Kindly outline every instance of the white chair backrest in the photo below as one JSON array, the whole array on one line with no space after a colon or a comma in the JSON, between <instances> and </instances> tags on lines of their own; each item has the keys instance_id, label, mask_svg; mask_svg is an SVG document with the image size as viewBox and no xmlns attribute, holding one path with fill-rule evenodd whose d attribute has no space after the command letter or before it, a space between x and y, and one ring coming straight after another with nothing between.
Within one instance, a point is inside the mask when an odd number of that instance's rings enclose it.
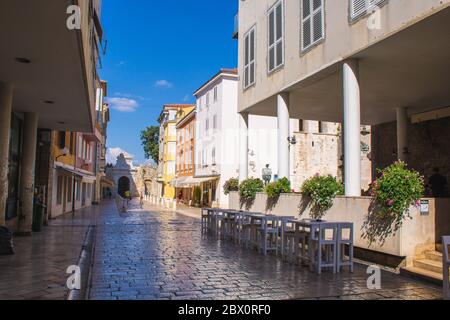
<instances>
[{"instance_id":1,"label":"white chair backrest","mask_svg":"<svg viewBox=\"0 0 450 320\"><path fill-rule=\"evenodd\" d=\"M443 238L443 253L444 263L445 261L448 266L450 263L450 236L446 236L444 237Z\"/></svg>"}]
</instances>

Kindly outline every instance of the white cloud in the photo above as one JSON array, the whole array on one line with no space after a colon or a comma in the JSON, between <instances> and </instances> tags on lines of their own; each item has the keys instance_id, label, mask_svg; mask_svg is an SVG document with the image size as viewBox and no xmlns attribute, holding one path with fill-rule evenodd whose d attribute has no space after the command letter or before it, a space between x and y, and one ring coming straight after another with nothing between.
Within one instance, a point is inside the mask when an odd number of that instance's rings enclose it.
<instances>
[{"instance_id":1,"label":"white cloud","mask_svg":"<svg viewBox=\"0 0 450 320\"><path fill-rule=\"evenodd\" d=\"M189 95L185 95L185 97L183 99L184 102L189 102L191 100L191 96Z\"/></svg>"},{"instance_id":2,"label":"white cloud","mask_svg":"<svg viewBox=\"0 0 450 320\"><path fill-rule=\"evenodd\" d=\"M108 98L107 101L110 105L111 108L120 112L126 112L130 113L131 112L135 112L139 105L137 101L133 99L126 98L120 97L122 98L116 97L118 98Z\"/></svg>"},{"instance_id":3,"label":"white cloud","mask_svg":"<svg viewBox=\"0 0 450 320\"><path fill-rule=\"evenodd\" d=\"M117 160L117 158L120 154L124 154L126 156L133 157L133 155L131 155L124 150L119 147L112 147L114 148L109 148L107 149L106 158L107 163L112 164L116 164Z\"/></svg>"},{"instance_id":4,"label":"white cloud","mask_svg":"<svg viewBox=\"0 0 450 320\"><path fill-rule=\"evenodd\" d=\"M173 84L167 80L157 80L155 83L155 87L164 88L172 88L173 86Z\"/></svg>"}]
</instances>

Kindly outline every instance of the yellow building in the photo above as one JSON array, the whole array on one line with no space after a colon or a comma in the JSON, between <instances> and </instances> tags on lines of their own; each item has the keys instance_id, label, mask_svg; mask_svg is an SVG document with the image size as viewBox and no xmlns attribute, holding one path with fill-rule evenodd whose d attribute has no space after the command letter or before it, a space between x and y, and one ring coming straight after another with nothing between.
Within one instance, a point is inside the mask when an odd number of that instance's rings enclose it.
<instances>
[{"instance_id":1,"label":"yellow building","mask_svg":"<svg viewBox=\"0 0 450 320\"><path fill-rule=\"evenodd\" d=\"M171 200L175 199L175 188L170 183L175 178L176 172L176 162L177 140L177 136L176 127L178 120L182 118L194 109L195 109L195 105L187 104L169 104L164 106L159 119L160 127L160 164L158 170L159 182L161 185L161 198Z\"/></svg>"}]
</instances>

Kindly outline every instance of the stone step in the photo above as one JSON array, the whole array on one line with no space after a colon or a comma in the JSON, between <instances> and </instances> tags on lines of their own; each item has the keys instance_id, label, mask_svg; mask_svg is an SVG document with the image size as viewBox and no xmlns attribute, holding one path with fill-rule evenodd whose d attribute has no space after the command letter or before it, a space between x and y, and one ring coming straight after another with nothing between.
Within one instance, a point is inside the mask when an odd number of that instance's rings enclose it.
<instances>
[{"instance_id":1,"label":"stone step","mask_svg":"<svg viewBox=\"0 0 450 320\"><path fill-rule=\"evenodd\" d=\"M437 285L442 286L443 280L443 274L430 271L412 266L409 267L401 268L400 272L403 275L410 277L427 281L433 283Z\"/></svg>"},{"instance_id":2,"label":"stone step","mask_svg":"<svg viewBox=\"0 0 450 320\"><path fill-rule=\"evenodd\" d=\"M443 273L443 267L442 262L439 262L427 259L423 259L419 260L415 260L413 264L415 266L414 267L426 270L431 272L438 273L442 275Z\"/></svg>"},{"instance_id":3,"label":"stone step","mask_svg":"<svg viewBox=\"0 0 450 320\"><path fill-rule=\"evenodd\" d=\"M424 253L427 260L430 260L438 262L442 264L443 258L443 257L442 253L435 251L428 251Z\"/></svg>"}]
</instances>

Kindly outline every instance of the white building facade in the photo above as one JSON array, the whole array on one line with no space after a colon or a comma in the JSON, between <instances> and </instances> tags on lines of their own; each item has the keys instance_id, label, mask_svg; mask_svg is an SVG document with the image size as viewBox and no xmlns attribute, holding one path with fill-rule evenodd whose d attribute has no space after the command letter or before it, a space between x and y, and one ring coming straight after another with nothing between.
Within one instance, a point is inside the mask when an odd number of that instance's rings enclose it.
<instances>
[{"instance_id":1,"label":"white building facade","mask_svg":"<svg viewBox=\"0 0 450 320\"><path fill-rule=\"evenodd\" d=\"M223 187L226 181L232 178L239 178L244 170L250 177L262 178L262 170L268 163L275 174L278 170L278 159L276 146L277 140L277 119L273 117L268 117L253 115L248 117L248 130L242 132L241 123L241 117L238 112L238 80L237 69L223 69L198 90L195 94L197 102L195 177L198 182L204 180L201 184L203 205L210 205L220 207L228 207L228 197L224 193ZM240 161L242 152L248 153L249 161L243 169ZM298 129L298 121L291 120L290 132L291 136ZM250 147L241 145L241 134L247 134ZM289 157L293 159L293 151ZM295 174L292 169L291 174Z\"/></svg>"}]
</instances>

